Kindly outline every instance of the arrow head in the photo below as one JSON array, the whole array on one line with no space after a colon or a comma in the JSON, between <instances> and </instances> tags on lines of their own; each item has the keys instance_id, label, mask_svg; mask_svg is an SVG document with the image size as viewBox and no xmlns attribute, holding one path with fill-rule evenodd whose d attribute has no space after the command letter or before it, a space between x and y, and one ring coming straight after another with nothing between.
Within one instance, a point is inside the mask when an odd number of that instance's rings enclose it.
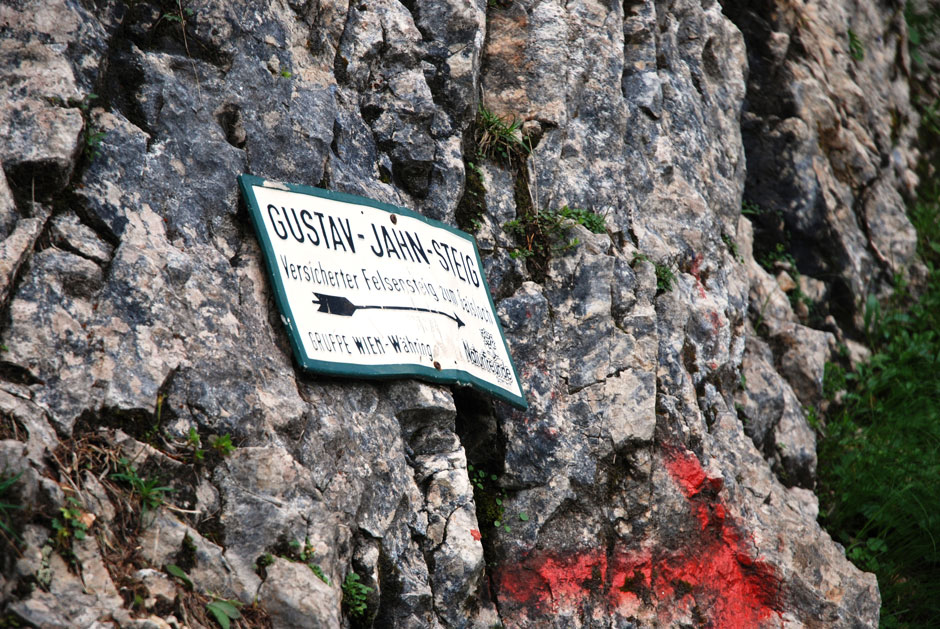
<instances>
[{"instance_id":1,"label":"arrow head","mask_svg":"<svg viewBox=\"0 0 940 629\"><path fill-rule=\"evenodd\" d=\"M318 312L324 312L337 315L346 316L351 316L358 307L344 297L340 296L329 295L313 292L315 299L311 302L319 305Z\"/></svg>"},{"instance_id":2,"label":"arrow head","mask_svg":"<svg viewBox=\"0 0 940 629\"><path fill-rule=\"evenodd\" d=\"M459 317L455 311L455 315L454 318L457 324L458 328L465 326L465 324Z\"/></svg>"}]
</instances>

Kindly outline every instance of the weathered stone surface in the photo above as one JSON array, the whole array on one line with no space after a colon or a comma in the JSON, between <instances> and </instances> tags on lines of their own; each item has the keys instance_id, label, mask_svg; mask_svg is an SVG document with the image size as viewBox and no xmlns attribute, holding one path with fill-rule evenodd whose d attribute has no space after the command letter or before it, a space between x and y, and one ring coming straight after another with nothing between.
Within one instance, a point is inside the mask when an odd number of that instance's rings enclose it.
<instances>
[{"instance_id":1,"label":"weathered stone surface","mask_svg":"<svg viewBox=\"0 0 940 629\"><path fill-rule=\"evenodd\" d=\"M12 231L0 244L0 303L6 303L17 273L35 244L46 222L49 212L44 208L39 207L38 216L17 221ZM0 190L0 195L4 191Z\"/></svg>"},{"instance_id":2,"label":"weathered stone surface","mask_svg":"<svg viewBox=\"0 0 940 629\"><path fill-rule=\"evenodd\" d=\"M144 599L144 606L147 610L151 610L158 605L164 606L169 603L171 603L176 599L177 593L176 587L170 577L161 572L151 569L143 569L135 572L134 577L140 581L147 590L147 598Z\"/></svg>"},{"instance_id":3,"label":"weathered stone surface","mask_svg":"<svg viewBox=\"0 0 940 629\"><path fill-rule=\"evenodd\" d=\"M769 342L774 346L777 364L780 374L784 376L792 387L797 396L804 405L816 405L822 400L824 367L831 356L836 344L835 338L831 333L813 329L797 324L785 324L777 325L770 324Z\"/></svg>"},{"instance_id":4,"label":"weathered stone surface","mask_svg":"<svg viewBox=\"0 0 940 629\"><path fill-rule=\"evenodd\" d=\"M866 3L851 10L840 4L726 2L725 10L746 35L750 73L741 127L748 161L745 197L760 208L761 238L767 250L782 242L793 255L801 271L825 279L834 287L830 308L841 325L851 329L860 326L863 303L857 296L886 290L896 273L908 273L916 280L922 273L914 259L916 238L905 213L902 195L911 195L916 154L911 149L917 118L909 105L904 15L893 6Z\"/></svg>"},{"instance_id":5,"label":"weathered stone surface","mask_svg":"<svg viewBox=\"0 0 940 629\"><path fill-rule=\"evenodd\" d=\"M214 593L224 597L237 599L250 604L261 580L249 570L241 570L224 556L222 548L203 538L199 533L176 518L165 513L151 513L143 516L147 525L140 537L142 558L151 565L165 570L166 565L176 563L178 557L190 554L192 564L188 574L201 591Z\"/></svg>"},{"instance_id":6,"label":"weathered stone surface","mask_svg":"<svg viewBox=\"0 0 940 629\"><path fill-rule=\"evenodd\" d=\"M7 175L15 181L26 198L41 198L48 198L67 184L88 136L79 106L88 94L107 44L106 33L114 28L115 17L110 6L95 17L77 3L61 0L6 3L0 9L0 23L5 27L0 43L0 135L5 140L0 146L0 160Z\"/></svg>"},{"instance_id":7,"label":"weathered stone surface","mask_svg":"<svg viewBox=\"0 0 940 629\"><path fill-rule=\"evenodd\" d=\"M11 601L6 610L32 625L54 629L72 627L106 627L109 618L112 611L123 607L123 601L114 588L100 560L92 563L90 555L81 552L81 558L87 562L89 573L86 578L84 570L81 577L72 573L63 559L55 552L48 557L48 571L50 578L46 589L35 589L28 598ZM87 586L97 581L107 585L96 590ZM92 554L97 555L96 544ZM98 570L93 576L92 569Z\"/></svg>"},{"instance_id":8,"label":"weathered stone surface","mask_svg":"<svg viewBox=\"0 0 940 629\"><path fill-rule=\"evenodd\" d=\"M98 3L94 15L76 0L0 5L0 161L0 421L2 460L22 475L14 494L36 506L14 561L2 563L0 612L39 626L180 626L165 610L181 586L163 573L167 564L184 564L198 591L258 603L275 626L341 627L350 624L340 586L352 571L370 588L363 624L382 627L874 626L880 603L874 578L857 571L816 523L815 439L801 406L819 403L824 365L837 338L859 359L852 329L866 292L912 264L913 240L900 203L911 187L912 128L899 49L904 25L867 0L855 6L716 2L413 1L244 3L204 0L176 9L156 2ZM240 172L375 197L453 224L470 167L479 177L477 235L499 315L529 403L524 413L464 389L408 381L366 382L301 373L295 364L234 179ZM502 226L525 212L548 212L566 205L603 214L605 234L566 223L544 268L510 255L520 244ZM479 103L520 124L531 151L523 166L478 156L471 130ZM83 564L80 580L48 539L66 496L77 492L96 533L72 548ZM168 484L167 505L141 510L129 483L114 477L125 457L143 477ZM754 258L754 225L759 248L787 232L795 264L780 258L772 276ZM117 586L145 589L146 618L133 618ZM775 275L783 269L789 294L805 294L821 307L795 311ZM843 41L849 25L865 43L865 59L852 60ZM742 218L742 191L767 212ZM230 437L232 453L210 447L210 438Z\"/></svg>"},{"instance_id":9,"label":"weathered stone surface","mask_svg":"<svg viewBox=\"0 0 940 629\"><path fill-rule=\"evenodd\" d=\"M331 587L319 579L306 565L276 558L273 564L267 567L267 577L259 592L261 602L267 610L276 626L293 627L314 629L320 627L340 626L339 606L341 593L336 585Z\"/></svg>"},{"instance_id":10,"label":"weathered stone surface","mask_svg":"<svg viewBox=\"0 0 940 629\"><path fill-rule=\"evenodd\" d=\"M0 123L0 132L8 140L0 157L4 169L14 177L23 188L33 191L38 180L40 188L44 193L63 187L71 177L71 172L80 149L81 135L84 125L81 113L77 110L51 107L39 100L25 100L17 103L16 110L6 109Z\"/></svg>"},{"instance_id":11,"label":"weathered stone surface","mask_svg":"<svg viewBox=\"0 0 940 629\"><path fill-rule=\"evenodd\" d=\"M815 485L816 462L815 448L816 444L815 434L805 420L803 408L787 381L773 369L773 354L769 346L760 339L752 337L747 340L741 368L742 387L735 395L735 405L739 417L744 424L744 431L752 440L754 444L774 466L774 470L787 486L799 485L811 489Z\"/></svg>"}]
</instances>

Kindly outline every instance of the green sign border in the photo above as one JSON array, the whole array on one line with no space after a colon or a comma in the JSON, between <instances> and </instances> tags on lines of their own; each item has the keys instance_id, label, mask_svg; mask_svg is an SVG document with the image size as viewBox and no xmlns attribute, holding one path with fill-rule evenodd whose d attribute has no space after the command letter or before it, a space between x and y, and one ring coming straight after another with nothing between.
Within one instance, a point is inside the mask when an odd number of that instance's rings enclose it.
<instances>
[{"instance_id":1,"label":"green sign border","mask_svg":"<svg viewBox=\"0 0 940 629\"><path fill-rule=\"evenodd\" d=\"M247 205L264 254L268 275L275 289L275 296L287 328L295 357L304 369L336 376L377 379L387 379L401 377L413 377L435 383L469 385L484 391L522 410L526 410L528 406L524 395L517 395L495 386L461 369L447 369L439 370L421 365L402 363L404 364L372 366L311 359L305 354L293 313L290 308L283 283L277 265L273 246L265 227L259 204L253 190L253 186L282 190L328 199L344 203L362 205L419 220L432 227L444 229L466 240L472 245L478 268L491 308L495 316L496 310L489 290L475 238L471 235L441 222L425 217L410 210L360 196L308 186L273 181L252 175L242 174L237 177L240 188ZM521 389L521 382L512 359L499 318L494 317L516 381Z\"/></svg>"}]
</instances>

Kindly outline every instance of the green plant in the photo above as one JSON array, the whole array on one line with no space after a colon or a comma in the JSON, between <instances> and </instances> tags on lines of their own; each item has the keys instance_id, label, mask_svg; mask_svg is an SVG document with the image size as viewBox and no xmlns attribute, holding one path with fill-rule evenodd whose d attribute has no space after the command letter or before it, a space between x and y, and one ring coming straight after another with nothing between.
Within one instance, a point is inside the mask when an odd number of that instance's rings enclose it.
<instances>
[{"instance_id":1,"label":"green plant","mask_svg":"<svg viewBox=\"0 0 940 629\"><path fill-rule=\"evenodd\" d=\"M806 420L810 427L814 429L814 431L819 432L821 428L821 419L818 411L814 405L809 405L803 408Z\"/></svg>"},{"instance_id":2,"label":"green plant","mask_svg":"<svg viewBox=\"0 0 940 629\"><path fill-rule=\"evenodd\" d=\"M603 215L598 214L592 211L578 208L570 208L566 205L557 211L560 217L570 219L583 226L593 233L602 234L606 233L606 223Z\"/></svg>"},{"instance_id":3,"label":"green plant","mask_svg":"<svg viewBox=\"0 0 940 629\"><path fill-rule=\"evenodd\" d=\"M306 537L302 545L298 540L292 540L289 544L292 556L286 556L285 558L292 561L305 563L313 573L325 583L329 585L331 583L323 571L320 565L313 561L315 551L313 547L309 542L309 538Z\"/></svg>"},{"instance_id":4,"label":"green plant","mask_svg":"<svg viewBox=\"0 0 940 629\"><path fill-rule=\"evenodd\" d=\"M799 282L800 272L793 270L795 271L791 274L796 282L796 287L787 294L788 299L793 309L796 310L798 305L802 303L806 308L809 313L810 318L815 316L816 303L801 289Z\"/></svg>"},{"instance_id":5,"label":"green plant","mask_svg":"<svg viewBox=\"0 0 940 629\"><path fill-rule=\"evenodd\" d=\"M144 510L150 510L157 509L165 500L165 495L175 490L171 487L159 485L159 480L155 478L147 479L140 477L136 469L127 458L122 457L118 462L123 471L111 474L111 478L122 481L130 485L133 494L137 496Z\"/></svg>"},{"instance_id":6,"label":"green plant","mask_svg":"<svg viewBox=\"0 0 940 629\"><path fill-rule=\"evenodd\" d=\"M860 39L852 29L848 29L849 50L851 55L854 60L859 61L863 60L865 55L864 47Z\"/></svg>"},{"instance_id":7,"label":"green plant","mask_svg":"<svg viewBox=\"0 0 940 629\"><path fill-rule=\"evenodd\" d=\"M162 409L165 399L165 394L161 392L157 394L155 405L154 419L153 423L142 436L143 441L151 445L157 446L158 438L165 437L161 427L162 419Z\"/></svg>"},{"instance_id":8,"label":"green plant","mask_svg":"<svg viewBox=\"0 0 940 629\"><path fill-rule=\"evenodd\" d=\"M183 584L185 586L191 590L193 589L193 583L192 581L185 571L175 564L167 564L165 567L167 573L180 580Z\"/></svg>"},{"instance_id":9,"label":"green plant","mask_svg":"<svg viewBox=\"0 0 940 629\"><path fill-rule=\"evenodd\" d=\"M161 15L161 19L162 19L168 22L179 23L184 23L186 17L192 17L195 13L193 9L187 7L185 8L180 7L178 13L172 13L168 12Z\"/></svg>"},{"instance_id":10,"label":"green plant","mask_svg":"<svg viewBox=\"0 0 940 629\"><path fill-rule=\"evenodd\" d=\"M485 530L492 528L501 529L507 532L511 532L511 528L507 522L504 503L506 496L505 490L498 487L498 476L487 472L481 468L468 463L468 474L474 490L474 498L479 525ZM527 521L529 516L523 512L519 514L520 520Z\"/></svg>"},{"instance_id":11,"label":"green plant","mask_svg":"<svg viewBox=\"0 0 940 629\"><path fill-rule=\"evenodd\" d=\"M315 575L328 585L330 585L330 582L323 571L320 565L312 563L308 563L307 565Z\"/></svg>"},{"instance_id":12,"label":"green plant","mask_svg":"<svg viewBox=\"0 0 940 629\"><path fill-rule=\"evenodd\" d=\"M745 261L740 253L738 245L730 235L726 234L722 234L722 240L728 250L732 255L735 260L741 264Z\"/></svg>"},{"instance_id":13,"label":"green plant","mask_svg":"<svg viewBox=\"0 0 940 629\"><path fill-rule=\"evenodd\" d=\"M920 52L921 46L926 42L935 41L940 32L940 8L928 3L917 6L911 2L906 2L904 13L908 28L908 46L911 58L918 66L926 66L926 62Z\"/></svg>"},{"instance_id":14,"label":"green plant","mask_svg":"<svg viewBox=\"0 0 940 629\"><path fill-rule=\"evenodd\" d=\"M66 496L66 504L59 509L60 517L54 518L51 523L54 533L55 544L58 549L68 551L71 547L71 539L80 540L85 539L88 526L84 520L80 502L72 496Z\"/></svg>"},{"instance_id":15,"label":"green plant","mask_svg":"<svg viewBox=\"0 0 940 629\"><path fill-rule=\"evenodd\" d=\"M87 93L82 99L71 97L66 100L56 97L49 99L55 105L66 105L80 109L85 124L84 135L84 154L90 163L100 156L100 146L107 133L103 131L97 130L92 126L89 114L90 109L94 101L100 97L95 93Z\"/></svg>"},{"instance_id":16,"label":"green plant","mask_svg":"<svg viewBox=\"0 0 940 629\"><path fill-rule=\"evenodd\" d=\"M296 555L299 561L306 561L308 558L313 556L314 550L309 544L309 539L305 539L303 544L297 540L293 540L288 544Z\"/></svg>"},{"instance_id":17,"label":"green plant","mask_svg":"<svg viewBox=\"0 0 940 629\"><path fill-rule=\"evenodd\" d=\"M229 456L236 448L232 442L229 434L225 434L220 436L213 435L209 437L209 446L221 457Z\"/></svg>"},{"instance_id":18,"label":"green plant","mask_svg":"<svg viewBox=\"0 0 940 629\"><path fill-rule=\"evenodd\" d=\"M56 549L52 543L53 539L41 546L40 553L40 565L35 574L36 581L42 588L47 589L51 583L52 577L52 572L50 564L51 558Z\"/></svg>"},{"instance_id":19,"label":"green plant","mask_svg":"<svg viewBox=\"0 0 940 629\"><path fill-rule=\"evenodd\" d=\"M635 264L639 261L644 261L649 262L654 265L654 270L657 282L657 289L658 293L666 292L671 290L677 281L675 274L671 266L666 264L651 260L647 255L640 253L636 253L630 264Z\"/></svg>"},{"instance_id":20,"label":"green plant","mask_svg":"<svg viewBox=\"0 0 940 629\"><path fill-rule=\"evenodd\" d=\"M97 131L93 128L89 128L86 133L84 150L86 158L90 161L93 161L101 155L100 146L107 133L103 131Z\"/></svg>"},{"instance_id":21,"label":"green plant","mask_svg":"<svg viewBox=\"0 0 940 629\"><path fill-rule=\"evenodd\" d=\"M468 464L468 472L471 483L477 489L483 490L488 479L495 482L499 478L494 474L487 474L484 470L475 467L471 464Z\"/></svg>"},{"instance_id":22,"label":"green plant","mask_svg":"<svg viewBox=\"0 0 940 629\"><path fill-rule=\"evenodd\" d=\"M224 629L230 629L231 621L241 618L241 614L238 608L241 604L237 601L218 598L205 605L206 611L211 614L220 626Z\"/></svg>"},{"instance_id":23,"label":"green plant","mask_svg":"<svg viewBox=\"0 0 940 629\"><path fill-rule=\"evenodd\" d=\"M368 596L374 589L362 583L358 574L354 572L349 572L346 577L342 586L343 594L342 604L349 610L350 617L356 618L363 618L367 611L367 604Z\"/></svg>"},{"instance_id":24,"label":"green plant","mask_svg":"<svg viewBox=\"0 0 940 629\"><path fill-rule=\"evenodd\" d=\"M933 135L940 135L940 103L936 101L925 106L921 110L921 125L926 128L927 132Z\"/></svg>"},{"instance_id":25,"label":"green plant","mask_svg":"<svg viewBox=\"0 0 940 629\"><path fill-rule=\"evenodd\" d=\"M748 216L759 216L763 214L763 210L758 204L748 200L742 198L742 214Z\"/></svg>"},{"instance_id":26,"label":"green plant","mask_svg":"<svg viewBox=\"0 0 940 629\"><path fill-rule=\"evenodd\" d=\"M80 99L74 98L70 98L67 100L67 104L72 107L78 107L85 116L87 114L93 102L99 98L98 94L91 92ZM57 99L60 104L62 99Z\"/></svg>"},{"instance_id":27,"label":"green plant","mask_svg":"<svg viewBox=\"0 0 940 629\"><path fill-rule=\"evenodd\" d=\"M20 539L14 529L11 512L23 509L23 505L7 502L7 494L11 492L12 488L21 477L24 472L20 472L16 474L4 477L0 475L0 532L11 537L13 541L18 542Z\"/></svg>"},{"instance_id":28,"label":"green plant","mask_svg":"<svg viewBox=\"0 0 940 629\"><path fill-rule=\"evenodd\" d=\"M492 500L495 506L496 512L492 520L492 526L498 529L503 529L506 533L511 532L511 529L509 525L505 523L505 509L503 503L505 496L504 492L501 496L494 496Z\"/></svg>"},{"instance_id":29,"label":"green plant","mask_svg":"<svg viewBox=\"0 0 940 629\"><path fill-rule=\"evenodd\" d=\"M935 487L940 474L940 283L940 276L926 252L931 269L925 293L908 303L881 304L873 297L868 300L864 318L865 332L873 355L849 374L834 366L826 369L824 392L828 396L845 387L842 405L827 416L825 433L819 444L819 474L820 518L832 536L845 545L849 557L862 568L876 571L883 600L882 623L900 627L938 626L940 619L940 496Z\"/></svg>"},{"instance_id":30,"label":"green plant","mask_svg":"<svg viewBox=\"0 0 940 629\"><path fill-rule=\"evenodd\" d=\"M796 269L795 258L787 251L787 247L784 243L778 242L774 244L774 249L763 256L758 260L762 267L769 271L773 271L776 263L782 263L792 269Z\"/></svg>"},{"instance_id":31,"label":"green plant","mask_svg":"<svg viewBox=\"0 0 940 629\"><path fill-rule=\"evenodd\" d=\"M256 566L259 568L266 568L274 563L274 555L270 553L265 553L260 556L256 562Z\"/></svg>"},{"instance_id":32,"label":"green plant","mask_svg":"<svg viewBox=\"0 0 940 629\"><path fill-rule=\"evenodd\" d=\"M877 572L880 568L878 557L888 550L886 542L882 538L873 537L868 539L863 543L857 543L847 549L846 552L847 557L864 570L870 572Z\"/></svg>"},{"instance_id":33,"label":"green plant","mask_svg":"<svg viewBox=\"0 0 940 629\"><path fill-rule=\"evenodd\" d=\"M514 236L524 243L510 252L510 256L516 259L538 258L540 262L539 266L544 266L552 255L569 250L581 244L578 238L567 238L568 228L566 221L571 220L584 226L594 233L605 233L606 228L603 216L588 210L574 209L565 206L560 209L530 213L504 223L503 230L509 234Z\"/></svg>"},{"instance_id":34,"label":"green plant","mask_svg":"<svg viewBox=\"0 0 940 629\"><path fill-rule=\"evenodd\" d=\"M280 76L284 78L288 78L288 79L292 77L292 73L286 69L282 69L280 72Z\"/></svg>"},{"instance_id":35,"label":"green plant","mask_svg":"<svg viewBox=\"0 0 940 629\"><path fill-rule=\"evenodd\" d=\"M514 118L509 121L491 112L481 104L478 110L476 125L477 132L475 137L477 154L482 158L489 159L509 165L515 161L524 160L531 150L523 140L521 132L521 121Z\"/></svg>"},{"instance_id":36,"label":"green plant","mask_svg":"<svg viewBox=\"0 0 940 629\"><path fill-rule=\"evenodd\" d=\"M823 394L826 400L834 400L839 392L845 390L847 386L846 373L845 368L838 364L827 361L824 365L823 388Z\"/></svg>"},{"instance_id":37,"label":"green plant","mask_svg":"<svg viewBox=\"0 0 940 629\"><path fill-rule=\"evenodd\" d=\"M187 437L187 444L192 448L193 454L193 462L195 463L204 460L205 452L201 447L201 439L195 427L190 427Z\"/></svg>"}]
</instances>

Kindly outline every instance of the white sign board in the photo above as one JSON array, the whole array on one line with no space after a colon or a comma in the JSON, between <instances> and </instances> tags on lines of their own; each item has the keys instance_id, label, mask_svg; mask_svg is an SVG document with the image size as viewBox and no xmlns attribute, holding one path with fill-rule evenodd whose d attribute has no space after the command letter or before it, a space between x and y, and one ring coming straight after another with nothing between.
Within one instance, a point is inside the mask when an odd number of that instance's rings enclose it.
<instances>
[{"instance_id":1,"label":"white sign board","mask_svg":"<svg viewBox=\"0 0 940 629\"><path fill-rule=\"evenodd\" d=\"M238 179L265 255L267 266L298 362L305 368L330 374L360 377L417 377L437 382L472 384L523 409L527 405L490 295L474 239L470 235L407 210L373 200L315 188L272 182L243 174Z\"/></svg>"}]
</instances>

